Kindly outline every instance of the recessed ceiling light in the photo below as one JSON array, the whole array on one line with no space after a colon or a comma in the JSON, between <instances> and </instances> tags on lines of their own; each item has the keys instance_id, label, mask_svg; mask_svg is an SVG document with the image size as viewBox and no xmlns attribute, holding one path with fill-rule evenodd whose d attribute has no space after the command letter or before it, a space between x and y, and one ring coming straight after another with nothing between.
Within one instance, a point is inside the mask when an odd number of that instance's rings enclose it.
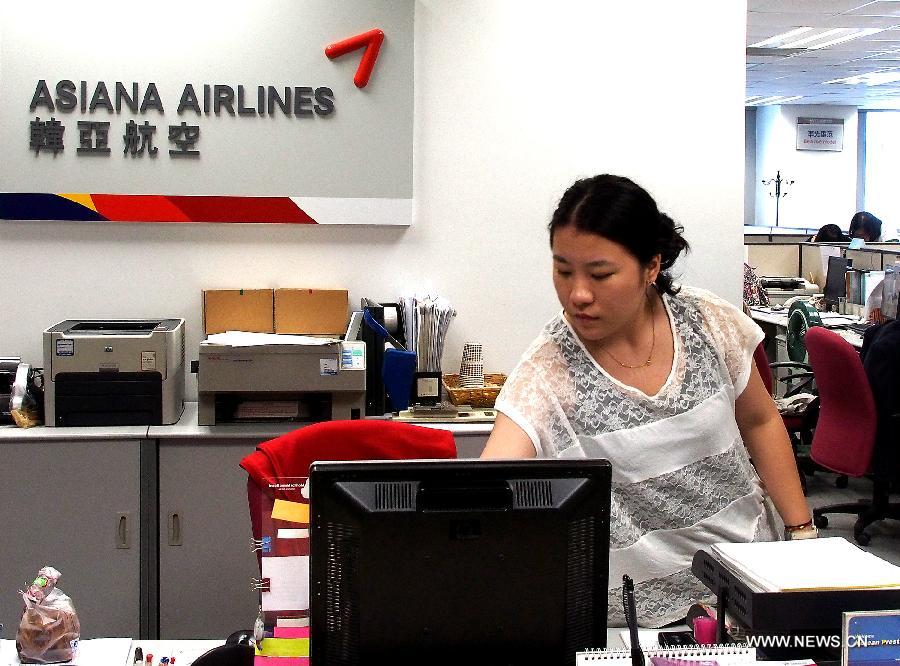
<instances>
[{"instance_id":1,"label":"recessed ceiling light","mask_svg":"<svg viewBox=\"0 0 900 666\"><path fill-rule=\"evenodd\" d=\"M801 46L815 41L833 36L833 35L844 34L846 29L839 28L835 28L801 38L801 39L792 41L781 45L782 48L788 48Z\"/></svg>"},{"instance_id":2,"label":"recessed ceiling light","mask_svg":"<svg viewBox=\"0 0 900 666\"><path fill-rule=\"evenodd\" d=\"M765 40L749 45L752 48L758 48L766 46L774 46L783 43L791 38L809 31L813 29L812 27L799 27L790 31L776 35Z\"/></svg>"},{"instance_id":3,"label":"recessed ceiling light","mask_svg":"<svg viewBox=\"0 0 900 666\"><path fill-rule=\"evenodd\" d=\"M900 81L900 71L895 69L891 70L885 70L856 75L822 82L826 84L863 85L870 86L875 86L893 82Z\"/></svg>"},{"instance_id":4,"label":"recessed ceiling light","mask_svg":"<svg viewBox=\"0 0 900 666\"><path fill-rule=\"evenodd\" d=\"M805 45L808 50L816 50L847 41L881 32L885 28L834 28L781 45L780 48L791 48Z\"/></svg>"},{"instance_id":5,"label":"recessed ceiling light","mask_svg":"<svg viewBox=\"0 0 900 666\"><path fill-rule=\"evenodd\" d=\"M748 103L749 106L754 106L774 104L780 104L802 98L802 95L792 96L775 95L773 96L765 97Z\"/></svg>"}]
</instances>

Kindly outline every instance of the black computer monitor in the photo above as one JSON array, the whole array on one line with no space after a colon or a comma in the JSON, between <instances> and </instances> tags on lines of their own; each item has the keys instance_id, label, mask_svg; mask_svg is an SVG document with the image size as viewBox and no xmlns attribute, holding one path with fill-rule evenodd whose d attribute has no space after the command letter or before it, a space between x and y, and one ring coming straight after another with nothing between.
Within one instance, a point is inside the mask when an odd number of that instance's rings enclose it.
<instances>
[{"instance_id":1,"label":"black computer monitor","mask_svg":"<svg viewBox=\"0 0 900 666\"><path fill-rule=\"evenodd\" d=\"M310 583L311 655L313 664L574 664L576 650L606 646L611 468L606 460L575 460L335 462L314 463L310 472L311 535Z\"/></svg>"},{"instance_id":2,"label":"black computer monitor","mask_svg":"<svg viewBox=\"0 0 900 666\"><path fill-rule=\"evenodd\" d=\"M837 305L840 298L846 297L846 287L845 276L848 266L848 260L844 257L829 256L828 261L828 265L824 290L824 300L829 305Z\"/></svg>"}]
</instances>

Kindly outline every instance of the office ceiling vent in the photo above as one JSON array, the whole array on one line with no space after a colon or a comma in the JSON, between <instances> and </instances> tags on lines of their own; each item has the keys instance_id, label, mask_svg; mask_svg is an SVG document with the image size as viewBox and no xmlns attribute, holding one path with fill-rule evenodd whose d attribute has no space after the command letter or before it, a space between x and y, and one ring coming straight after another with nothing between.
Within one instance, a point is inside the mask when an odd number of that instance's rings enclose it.
<instances>
[{"instance_id":1,"label":"office ceiling vent","mask_svg":"<svg viewBox=\"0 0 900 666\"><path fill-rule=\"evenodd\" d=\"M512 480L515 508L547 508L553 506L552 485L551 480Z\"/></svg>"},{"instance_id":2,"label":"office ceiling vent","mask_svg":"<svg viewBox=\"0 0 900 666\"><path fill-rule=\"evenodd\" d=\"M415 484L412 482L384 482L375 484L375 511L401 511L414 509L414 502Z\"/></svg>"}]
</instances>

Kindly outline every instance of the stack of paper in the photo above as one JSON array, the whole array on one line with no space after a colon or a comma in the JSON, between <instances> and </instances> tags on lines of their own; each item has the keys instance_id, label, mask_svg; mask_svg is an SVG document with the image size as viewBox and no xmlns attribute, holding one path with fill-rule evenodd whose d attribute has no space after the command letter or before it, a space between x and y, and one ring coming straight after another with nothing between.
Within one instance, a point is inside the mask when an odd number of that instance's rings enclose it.
<instances>
[{"instance_id":1,"label":"stack of paper","mask_svg":"<svg viewBox=\"0 0 900 666\"><path fill-rule=\"evenodd\" d=\"M710 553L733 573L758 592L886 588L900 587L900 568L861 549L840 536L807 540L732 544L726 543L714 544Z\"/></svg>"},{"instance_id":2,"label":"stack of paper","mask_svg":"<svg viewBox=\"0 0 900 666\"><path fill-rule=\"evenodd\" d=\"M234 331L228 331L223 333L212 334L208 336L205 342L208 344L223 345L237 347L271 345L288 345L321 346L333 344L340 342L339 338L318 337L302 335L277 334Z\"/></svg>"}]
</instances>

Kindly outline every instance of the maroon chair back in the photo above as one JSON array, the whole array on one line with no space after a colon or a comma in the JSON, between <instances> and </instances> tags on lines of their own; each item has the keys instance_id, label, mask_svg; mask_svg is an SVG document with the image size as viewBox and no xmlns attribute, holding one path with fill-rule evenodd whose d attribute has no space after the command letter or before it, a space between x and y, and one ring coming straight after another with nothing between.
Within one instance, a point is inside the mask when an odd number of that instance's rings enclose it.
<instances>
[{"instance_id":1,"label":"maroon chair back","mask_svg":"<svg viewBox=\"0 0 900 666\"><path fill-rule=\"evenodd\" d=\"M820 410L809 456L818 464L837 473L855 477L863 476L869 469L874 449L876 429L876 413L874 399L868 379L857 351L838 334L823 327L813 327L806 332L805 341L819 394Z\"/></svg>"},{"instance_id":2,"label":"maroon chair back","mask_svg":"<svg viewBox=\"0 0 900 666\"><path fill-rule=\"evenodd\" d=\"M766 353L762 342L760 342L754 351L753 358L760 376L768 393L773 396L773 379L768 357Z\"/></svg>"}]
</instances>

